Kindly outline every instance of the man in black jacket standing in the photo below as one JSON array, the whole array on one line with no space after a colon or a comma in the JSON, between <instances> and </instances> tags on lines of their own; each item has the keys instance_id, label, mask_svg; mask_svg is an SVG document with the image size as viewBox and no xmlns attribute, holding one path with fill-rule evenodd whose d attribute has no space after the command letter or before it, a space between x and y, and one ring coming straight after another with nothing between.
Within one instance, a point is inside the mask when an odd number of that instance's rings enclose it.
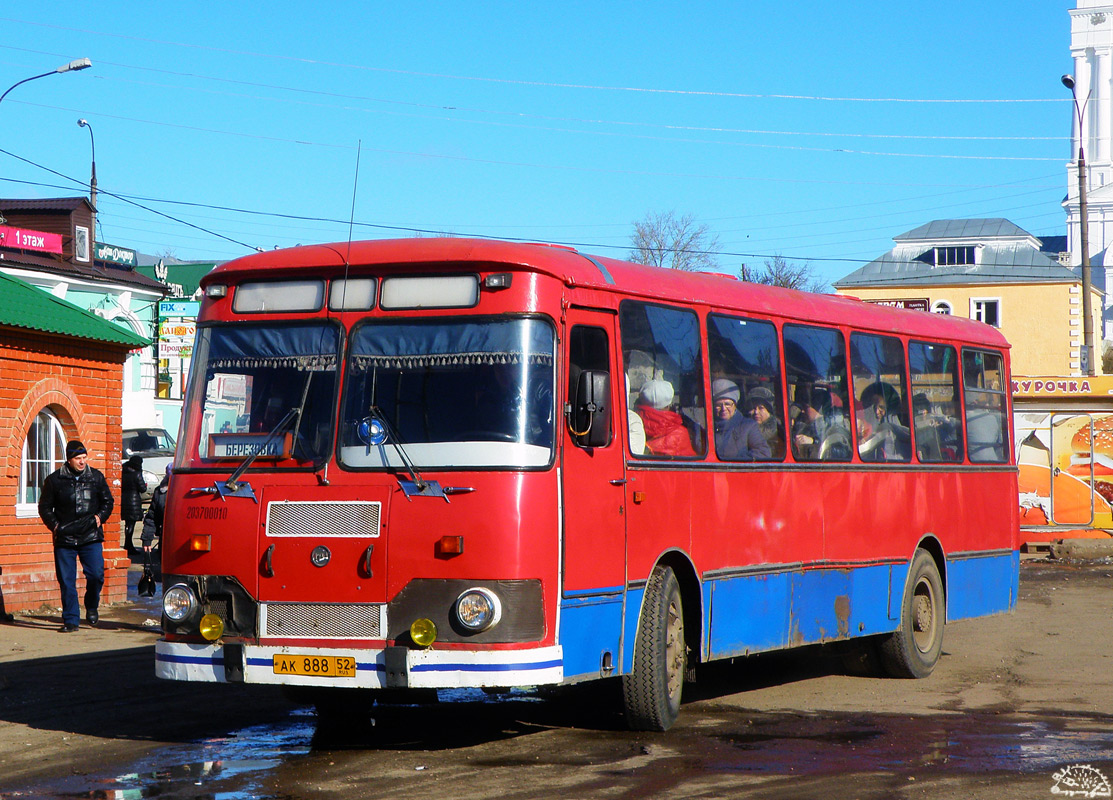
<instances>
[{"instance_id":1,"label":"man in black jacket standing","mask_svg":"<svg viewBox=\"0 0 1113 800\"><path fill-rule=\"evenodd\" d=\"M80 615L77 588L77 560L80 560L86 580L85 605L88 624L95 627L99 620L99 599L104 580L103 539L103 525L113 511L114 501L106 480L101 472L87 464L87 450L79 440L71 440L66 447L66 463L45 479L38 504L40 517L52 532L57 576L62 594L63 624L59 632L73 632L79 629Z\"/></svg>"}]
</instances>

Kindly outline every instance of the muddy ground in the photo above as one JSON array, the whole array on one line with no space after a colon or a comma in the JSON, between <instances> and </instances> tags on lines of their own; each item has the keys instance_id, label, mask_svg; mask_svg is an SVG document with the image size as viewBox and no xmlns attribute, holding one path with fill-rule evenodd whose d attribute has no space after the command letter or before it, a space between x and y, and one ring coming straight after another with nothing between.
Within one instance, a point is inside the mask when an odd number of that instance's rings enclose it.
<instances>
[{"instance_id":1,"label":"muddy ground","mask_svg":"<svg viewBox=\"0 0 1113 800\"><path fill-rule=\"evenodd\" d=\"M252 724L271 723L276 736L300 726L306 742L251 779L249 796L295 798L449 798L818 797L1000 798L1045 797L1068 790L1071 777L1113 774L1113 565L1026 560L1022 565L1020 605L1014 614L948 625L942 660L932 677L917 681L848 676L836 654L821 647L701 668L676 727L664 735L625 732L611 685L596 685L541 698L527 694L492 699L471 692L428 707L374 708L365 722L344 729L320 725L315 717L296 710L272 688L160 683L151 675L154 632L141 609L110 608L100 629L65 635L54 633L55 620L32 616L0 627L0 789L64 784L69 794L108 785L104 777L143 754L157 762L188 741L218 741ZM228 777L187 797L245 792L244 782Z\"/></svg>"}]
</instances>

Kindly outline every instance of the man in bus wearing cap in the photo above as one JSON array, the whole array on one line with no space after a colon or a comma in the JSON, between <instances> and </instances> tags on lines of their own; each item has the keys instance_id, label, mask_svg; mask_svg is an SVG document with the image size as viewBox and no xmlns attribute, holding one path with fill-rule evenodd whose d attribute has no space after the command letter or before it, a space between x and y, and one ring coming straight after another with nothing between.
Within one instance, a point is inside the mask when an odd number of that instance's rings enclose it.
<instances>
[{"instance_id":1,"label":"man in bus wearing cap","mask_svg":"<svg viewBox=\"0 0 1113 800\"><path fill-rule=\"evenodd\" d=\"M70 440L66 446L66 463L44 480L38 506L41 519L52 532L57 578L61 589L63 620L60 632L73 632L79 629L80 615L77 587L77 560L81 562L86 581L84 602L88 625L95 626L99 620L99 599L104 580L104 565L102 545L104 539L103 526L114 508L114 501L106 480L101 472L87 464L87 450L80 440Z\"/></svg>"},{"instance_id":2,"label":"man in bus wearing cap","mask_svg":"<svg viewBox=\"0 0 1113 800\"><path fill-rule=\"evenodd\" d=\"M769 445L756 422L744 414L738 413L738 404L742 394L737 384L727 379L713 379L712 386L716 453L721 460L753 461L770 459L771 453Z\"/></svg>"}]
</instances>

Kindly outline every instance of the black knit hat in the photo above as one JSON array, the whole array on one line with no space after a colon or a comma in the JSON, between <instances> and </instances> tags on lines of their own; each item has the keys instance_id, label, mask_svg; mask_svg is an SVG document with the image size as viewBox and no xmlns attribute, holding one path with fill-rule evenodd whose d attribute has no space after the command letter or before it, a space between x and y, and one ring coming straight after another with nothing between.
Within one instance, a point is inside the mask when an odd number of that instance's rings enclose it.
<instances>
[{"instance_id":1,"label":"black knit hat","mask_svg":"<svg viewBox=\"0 0 1113 800\"><path fill-rule=\"evenodd\" d=\"M87 451L83 443L79 440L70 440L66 446L66 461L70 460L79 455L87 454Z\"/></svg>"}]
</instances>

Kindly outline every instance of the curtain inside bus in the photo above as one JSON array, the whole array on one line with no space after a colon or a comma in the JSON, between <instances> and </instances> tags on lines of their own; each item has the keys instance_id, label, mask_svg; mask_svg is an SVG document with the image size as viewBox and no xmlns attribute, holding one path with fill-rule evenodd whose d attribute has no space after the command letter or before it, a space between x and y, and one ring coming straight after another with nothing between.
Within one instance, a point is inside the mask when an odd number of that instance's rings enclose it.
<instances>
[{"instance_id":1,"label":"curtain inside bus","mask_svg":"<svg viewBox=\"0 0 1113 800\"><path fill-rule=\"evenodd\" d=\"M515 466L538 467L551 462L554 427L554 331L548 323L536 319L453 321L366 322L352 332L342 410L341 462L354 467L398 466L395 448L372 446L358 438L359 423L375 409L385 417L409 455L419 467Z\"/></svg>"},{"instance_id":2,"label":"curtain inside bus","mask_svg":"<svg viewBox=\"0 0 1113 800\"><path fill-rule=\"evenodd\" d=\"M341 334L338 326L321 323L289 325L244 325L201 328L198 332L193 364L195 380L185 412L190 418L182 428L189 433L185 458L207 460L214 454L209 441L211 433L238 439L223 439L226 447L231 443L246 451L266 437L291 410L296 410L285 431L290 434L291 448L278 466L302 466L323 461L331 450Z\"/></svg>"}]
</instances>

